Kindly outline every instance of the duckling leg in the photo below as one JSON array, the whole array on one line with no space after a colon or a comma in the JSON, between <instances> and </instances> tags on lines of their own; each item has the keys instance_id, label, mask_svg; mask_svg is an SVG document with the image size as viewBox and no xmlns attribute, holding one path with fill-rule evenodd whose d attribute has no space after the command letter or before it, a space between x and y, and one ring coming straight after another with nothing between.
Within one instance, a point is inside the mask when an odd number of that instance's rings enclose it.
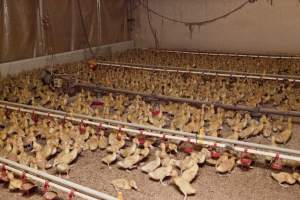
<instances>
[{"instance_id":1,"label":"duckling leg","mask_svg":"<svg viewBox=\"0 0 300 200\"><path fill-rule=\"evenodd\" d=\"M184 193L184 199L182 200L186 200L187 199L187 195L188 194Z\"/></svg>"},{"instance_id":2,"label":"duckling leg","mask_svg":"<svg viewBox=\"0 0 300 200\"><path fill-rule=\"evenodd\" d=\"M279 183L279 185L285 188L288 188L289 186L282 183Z\"/></svg>"},{"instance_id":3,"label":"duckling leg","mask_svg":"<svg viewBox=\"0 0 300 200\"><path fill-rule=\"evenodd\" d=\"M164 186L168 185L164 182L163 183L163 179L160 179L160 183Z\"/></svg>"}]
</instances>

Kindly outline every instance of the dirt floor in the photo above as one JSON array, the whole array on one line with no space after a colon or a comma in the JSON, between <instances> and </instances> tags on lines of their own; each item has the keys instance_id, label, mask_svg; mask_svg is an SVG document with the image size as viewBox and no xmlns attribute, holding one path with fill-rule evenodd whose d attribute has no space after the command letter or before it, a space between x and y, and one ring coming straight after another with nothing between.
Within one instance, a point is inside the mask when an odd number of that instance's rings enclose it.
<instances>
[{"instance_id":1,"label":"dirt floor","mask_svg":"<svg viewBox=\"0 0 300 200\"><path fill-rule=\"evenodd\" d=\"M207 200L239 200L243 199L252 200L300 200L300 185L298 184L291 186L285 188L281 186L270 177L271 170L266 168L256 167L248 171L244 171L236 167L232 173L227 175L218 175L213 167L205 165L200 168L198 176L192 184L196 189L198 193L194 196L189 196L187 200L194 200L198 199ZM148 176L137 169L131 171L119 170L116 165L112 165L112 169L108 169L108 167L101 162L101 158L107 153L99 150L95 152L83 152L79 158L72 166L69 179L75 182L115 196L117 196L117 193L110 183L113 179L126 177L135 179L139 188L139 191L123 191L124 200L162 200L166 199L173 200L181 200L184 198L171 182L171 180L166 180L167 185L164 186L157 182L150 180ZM32 200L40 200L44 198L37 194L27 197L23 197L20 193L10 193L7 188L0 186L0 200L9 200L14 199L23 200L27 199ZM300 149L300 135L298 134L300 125L294 127L295 134L287 146L290 148ZM270 143L270 141L262 138L251 138L251 142ZM65 196L62 196L63 199L69 199Z\"/></svg>"}]
</instances>

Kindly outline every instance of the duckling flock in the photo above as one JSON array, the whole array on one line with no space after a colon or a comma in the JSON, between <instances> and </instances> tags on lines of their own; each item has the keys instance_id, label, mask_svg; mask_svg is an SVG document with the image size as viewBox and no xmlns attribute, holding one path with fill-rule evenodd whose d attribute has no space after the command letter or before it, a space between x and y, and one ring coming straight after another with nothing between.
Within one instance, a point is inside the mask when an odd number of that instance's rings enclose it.
<instances>
[{"instance_id":1,"label":"duckling flock","mask_svg":"<svg viewBox=\"0 0 300 200\"><path fill-rule=\"evenodd\" d=\"M133 135L120 131L113 131L78 123L46 117L39 117L17 111L9 111L5 109L0 109L0 156L40 170L47 170L52 173L68 175L71 169L71 165L78 159L83 151L95 151L99 149L108 153L100 160L108 166L116 165L123 170L140 170L148 175L150 179L165 184L165 180L169 177L185 197L197 193L192 184L198 174L199 168L206 165L214 166L217 172L222 174L231 172L237 166L245 169L249 169L261 161L267 165L277 165L291 168L292 172L273 171L271 175L279 184L293 184L300 183L299 167L300 163L282 159L261 158L244 152L239 154L229 149L222 150L217 148L198 144L146 137L142 135ZM214 105L197 107L182 103L162 102L149 102L138 96L132 96L112 94L98 94L83 90L72 97L59 90L54 90L40 80L41 69L30 72L0 79L1 100L15 102L65 111L69 113L76 113L134 123L189 132L200 135L206 135L237 140L245 140L250 138L263 137L272 145L280 146L288 143L293 137L293 126L292 119L278 118L265 115L253 117L250 113L243 111L230 111L214 107ZM201 76L151 72L137 70L113 68L109 70L101 67L91 72L84 64L69 64L55 68L58 73L70 73L83 80L111 87L129 89L135 91L145 91L150 93L217 101L233 104L243 103L254 106L261 105L271 105L277 109L290 110L299 110L299 89L292 83L263 82L238 79L232 80L221 78L208 79ZM1 173L0 181L8 184L10 190L29 191L35 184L27 185L25 190L21 177L15 176L11 173ZM139 189L133 179L120 178L110 182L116 190L125 189ZM142 60L146 62L152 59L153 51L147 59L135 58L136 53L128 52L121 61L128 61L128 55L132 56L132 61ZM182 57L167 58L176 62ZM143 51L142 56L148 55ZM116 58L123 58L119 54ZM165 59L163 55L161 61Z\"/></svg>"}]
</instances>

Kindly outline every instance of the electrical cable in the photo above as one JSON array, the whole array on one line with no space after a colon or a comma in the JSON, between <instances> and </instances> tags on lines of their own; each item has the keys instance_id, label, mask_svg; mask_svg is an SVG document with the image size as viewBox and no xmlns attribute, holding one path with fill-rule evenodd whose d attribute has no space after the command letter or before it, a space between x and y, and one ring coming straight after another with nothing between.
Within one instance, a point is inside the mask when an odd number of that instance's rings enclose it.
<instances>
[{"instance_id":1,"label":"electrical cable","mask_svg":"<svg viewBox=\"0 0 300 200\"><path fill-rule=\"evenodd\" d=\"M150 12L154 14L155 15L172 22L184 24L188 26L202 25L214 22L227 17L236 12L240 10L250 3L256 2L252 0L247 0L240 5L228 12L224 14L214 18L202 21L196 22L191 22L180 20L175 19L162 14L150 8L141 1L143 0L138 0L140 5L142 6Z\"/></svg>"},{"instance_id":2,"label":"electrical cable","mask_svg":"<svg viewBox=\"0 0 300 200\"><path fill-rule=\"evenodd\" d=\"M147 17L149 26L154 39L155 45L156 50L158 47L159 49L159 42L157 37L157 33L156 30L154 30L153 26L152 26L150 18L150 13L148 5L149 6L148 0L147 1Z\"/></svg>"}]
</instances>

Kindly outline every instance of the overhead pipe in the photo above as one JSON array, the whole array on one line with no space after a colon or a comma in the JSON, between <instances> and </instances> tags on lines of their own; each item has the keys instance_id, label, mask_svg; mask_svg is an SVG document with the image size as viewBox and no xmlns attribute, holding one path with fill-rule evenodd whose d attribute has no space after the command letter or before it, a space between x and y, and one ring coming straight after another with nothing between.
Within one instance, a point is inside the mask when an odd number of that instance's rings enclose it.
<instances>
[{"instance_id":1,"label":"overhead pipe","mask_svg":"<svg viewBox=\"0 0 300 200\"><path fill-rule=\"evenodd\" d=\"M289 59L300 60L300 56L289 56L271 55L263 55L245 54L226 53L213 53L207 52L189 51L176 50L162 49L142 49L145 50L149 50L159 52L175 53L184 54L200 55L217 56L224 56L237 57L241 57L258 58L277 59Z\"/></svg>"},{"instance_id":2,"label":"overhead pipe","mask_svg":"<svg viewBox=\"0 0 300 200\"><path fill-rule=\"evenodd\" d=\"M46 185L46 184L50 187L52 187L66 193L71 194L77 197L79 197L86 200L97 200L96 198L86 195L80 192L74 190L49 181L47 180L31 174L30 173L26 173L22 170L17 169L14 167L10 166L11 163L17 164L14 162L0 157L0 166L3 170L3 168L11 172L20 176L24 176L24 178L29 179L32 181L33 181L43 184L41 185Z\"/></svg>"},{"instance_id":3,"label":"overhead pipe","mask_svg":"<svg viewBox=\"0 0 300 200\"><path fill-rule=\"evenodd\" d=\"M204 144L224 148L228 147L232 148L236 151L241 152L247 151L249 153L266 156L274 157L278 157L280 152L280 158L285 159L292 160L300 162L300 151L291 149L283 148L278 147L246 142L222 138L209 136L202 136L199 139L199 135L186 132L167 129L159 128L131 123L123 122L115 120L106 119L79 114L71 113L38 107L15 103L7 102L3 106L3 101L0 101L0 107L23 112L33 113L44 116L48 116L73 121L80 123L88 124L101 127L106 128L128 132L136 134L141 134L150 136L155 137L171 139L188 142L193 142L199 144ZM137 129L127 128L132 127ZM118 124L116 126L111 124Z\"/></svg>"},{"instance_id":4,"label":"overhead pipe","mask_svg":"<svg viewBox=\"0 0 300 200\"><path fill-rule=\"evenodd\" d=\"M205 68L200 68L186 69L182 67L166 66L157 65L141 64L124 63L116 62L102 61L97 63L98 65L103 66L112 67L110 66L125 68L142 70L167 72L180 73L194 74L212 76L216 77L217 76L221 77L238 78L244 78L262 80L284 81L295 82L300 82L300 76L283 75L275 74L265 74L253 73L236 71L220 70L211 69Z\"/></svg>"}]
</instances>

